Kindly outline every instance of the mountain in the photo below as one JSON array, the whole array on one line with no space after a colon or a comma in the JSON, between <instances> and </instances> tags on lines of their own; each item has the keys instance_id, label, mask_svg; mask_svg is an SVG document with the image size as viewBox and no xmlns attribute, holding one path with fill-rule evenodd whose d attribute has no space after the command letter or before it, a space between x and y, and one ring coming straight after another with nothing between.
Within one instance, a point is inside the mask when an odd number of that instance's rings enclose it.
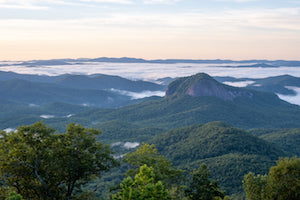
<instances>
[{"instance_id":1,"label":"mountain","mask_svg":"<svg viewBox=\"0 0 300 200\"><path fill-rule=\"evenodd\" d=\"M60 77L58 76L53 76L39 75L21 74L16 73L12 72L8 72L0 71L0 81L6 81L14 79L27 80L25 81L36 82L49 83L53 83Z\"/></svg>"},{"instance_id":2,"label":"mountain","mask_svg":"<svg viewBox=\"0 0 300 200\"><path fill-rule=\"evenodd\" d=\"M228 100L233 101L235 98L240 97L253 98L253 92L238 88L231 87L218 82L207 74L198 74L190 78L180 78L173 82L169 85L166 92L166 96L182 96L187 95L193 97L210 96L219 98L223 100Z\"/></svg>"},{"instance_id":3,"label":"mountain","mask_svg":"<svg viewBox=\"0 0 300 200\"><path fill-rule=\"evenodd\" d=\"M234 84L235 83L244 82L248 84L245 87L252 89L263 91L267 91L285 95L296 95L295 91L289 87L300 87L300 77L296 77L289 75L282 75L278 76L270 77L257 79L249 78L244 78L224 77L215 77L215 79L219 81L224 83L228 83L229 82Z\"/></svg>"},{"instance_id":4,"label":"mountain","mask_svg":"<svg viewBox=\"0 0 300 200\"><path fill-rule=\"evenodd\" d=\"M177 79L168 86L165 98L149 98L144 102L139 103L124 107L112 109L98 109L86 110L75 115L67 119L45 119L45 121L59 130L63 129L66 123L73 122L80 123L85 126L92 127L111 121L118 120L124 123L135 124L147 128L158 128L169 129L196 124L201 124L213 121L223 121L236 127L249 129L250 128L300 128L300 107L281 100L273 93L252 90L245 88L239 88L226 85L218 82L207 74L200 73L192 76ZM29 82L22 82L11 79L9 87L3 87L10 82L0 84L0 88L7 100L39 104L42 100L46 103L50 101L72 103L80 104L87 103L109 107L107 106L117 105L110 101L108 97L119 100L125 104L129 97L119 96L114 93L107 91L79 89L71 89L57 85L47 84L36 84ZM111 135L111 140L126 140L117 133ZM16 118L15 122L18 126L18 121ZM67 101L60 101L64 99Z\"/></svg>"},{"instance_id":5,"label":"mountain","mask_svg":"<svg viewBox=\"0 0 300 200\"><path fill-rule=\"evenodd\" d=\"M288 155L275 145L274 145L256 137L244 130L232 127L222 122L212 122L202 125L196 125L175 129L159 135L149 142L156 145L156 147L160 153L170 159L174 165L188 170L199 167L202 163L206 163L213 176L213 178L218 180L220 184L229 194L238 193L242 191L242 181L244 175L251 171L257 173L263 174L267 173L270 166L274 165L276 160L281 156L285 156Z\"/></svg>"},{"instance_id":6,"label":"mountain","mask_svg":"<svg viewBox=\"0 0 300 200\"><path fill-rule=\"evenodd\" d=\"M264 63L256 63L258 64L245 65L231 66L233 65L228 66L224 66L222 67L237 68L274 68L281 67L277 65L273 65ZM274 64L276 64L275 62Z\"/></svg>"},{"instance_id":7,"label":"mountain","mask_svg":"<svg viewBox=\"0 0 300 200\"><path fill-rule=\"evenodd\" d=\"M82 75L76 75L66 74L57 76L35 75L20 74L12 72L4 72L0 71L0 81L6 81L14 79L26 80L31 82L52 83L62 86L72 88L105 90L114 89L129 91L133 92L152 91L161 91L166 89L166 85L162 84L158 84L146 81L138 80L135 81L123 78L119 76L106 75L102 74Z\"/></svg>"},{"instance_id":8,"label":"mountain","mask_svg":"<svg viewBox=\"0 0 300 200\"><path fill-rule=\"evenodd\" d=\"M10 64L13 65L26 65L30 66L57 65L65 65L80 64L86 62L96 62L119 63L153 63L168 64L185 63L218 64L262 64L271 65L274 67L278 66L299 67L300 65L300 61L274 60L275 61L266 60L242 60L238 61L234 60L225 60L217 59L213 60L195 59L194 60L190 59L164 59L148 60L137 58L124 57L118 58L102 57L97 58L90 58L68 59L62 59L40 60L36 60L28 61L16 64ZM235 67L234 65L228 67ZM8 66L5 63L4 66Z\"/></svg>"},{"instance_id":9,"label":"mountain","mask_svg":"<svg viewBox=\"0 0 300 200\"><path fill-rule=\"evenodd\" d=\"M150 82L138 80L136 81L129 80L118 76L114 76L101 74L94 74L89 76L83 75L67 75L61 76L57 81L56 79L55 83L63 86L79 88L84 89L93 89L102 90L107 89L105 90L111 89L115 89L135 92L150 91L158 91L165 90L166 86L157 84Z\"/></svg>"},{"instance_id":10,"label":"mountain","mask_svg":"<svg viewBox=\"0 0 300 200\"><path fill-rule=\"evenodd\" d=\"M288 95L294 95L296 94L294 90L288 88L292 86L295 87L300 87L300 77L295 77L288 75L280 75L282 76L270 77L262 79L260 79L252 80L255 81L255 82L247 86L248 88L257 89L255 90L269 91L281 94Z\"/></svg>"},{"instance_id":11,"label":"mountain","mask_svg":"<svg viewBox=\"0 0 300 200\"><path fill-rule=\"evenodd\" d=\"M218 82L206 74L198 74L178 79L170 84L166 92L166 97L162 99L151 101L111 110L109 113L99 109L78 114L76 119L85 118L92 122L96 121L100 123L107 121L118 119L130 123L142 124L145 126L168 128L180 127L194 124L205 123L213 121L223 121L237 127L244 128L296 128L300 127L300 107L281 100L273 93L257 91L249 89L243 88L232 87ZM85 124L89 126L92 124Z\"/></svg>"},{"instance_id":12,"label":"mountain","mask_svg":"<svg viewBox=\"0 0 300 200\"><path fill-rule=\"evenodd\" d=\"M68 62L64 59L55 59L51 60L36 60L23 62L17 65L26 65L32 67L38 66L49 65L70 65L72 64Z\"/></svg>"},{"instance_id":13,"label":"mountain","mask_svg":"<svg viewBox=\"0 0 300 200\"><path fill-rule=\"evenodd\" d=\"M104 107L110 107L119 106L123 104L127 104L130 99L130 97L122 95L107 91L95 90L88 90L76 89L64 87L58 85L46 83L39 83L26 81L24 80L14 79L12 80L4 81L0 81L0 92L3 99L15 102L22 104L31 104L40 105L49 103L54 102L61 102L74 104L81 105L86 105Z\"/></svg>"}]
</instances>

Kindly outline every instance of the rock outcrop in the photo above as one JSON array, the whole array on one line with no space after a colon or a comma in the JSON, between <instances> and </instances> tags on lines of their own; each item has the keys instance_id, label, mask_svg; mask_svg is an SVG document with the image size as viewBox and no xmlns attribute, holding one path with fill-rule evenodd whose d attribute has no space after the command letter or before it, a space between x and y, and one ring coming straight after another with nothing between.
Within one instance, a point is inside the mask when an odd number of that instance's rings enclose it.
<instances>
[{"instance_id":1,"label":"rock outcrop","mask_svg":"<svg viewBox=\"0 0 300 200\"><path fill-rule=\"evenodd\" d=\"M252 98L253 94L252 92L246 89L239 88L226 85L220 83L208 75L203 73L200 73L193 76L181 78L175 81L170 84L166 91L166 96L181 95L188 95L193 97L206 96L214 96L220 98L224 100L229 100L231 101L238 97L245 97Z\"/></svg>"}]
</instances>

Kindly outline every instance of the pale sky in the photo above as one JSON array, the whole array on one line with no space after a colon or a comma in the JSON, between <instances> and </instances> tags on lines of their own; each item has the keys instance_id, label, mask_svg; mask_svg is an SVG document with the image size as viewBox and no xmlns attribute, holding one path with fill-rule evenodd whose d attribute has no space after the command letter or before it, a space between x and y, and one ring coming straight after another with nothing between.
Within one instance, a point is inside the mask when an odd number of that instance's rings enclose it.
<instances>
[{"instance_id":1,"label":"pale sky","mask_svg":"<svg viewBox=\"0 0 300 200\"><path fill-rule=\"evenodd\" d=\"M164 59L168 58L185 59L231 59L235 60L252 59L265 59L274 60L279 59L300 60L300 0L0 0L0 60L21 60L67 58L123 57L132 57L148 59Z\"/></svg>"}]
</instances>

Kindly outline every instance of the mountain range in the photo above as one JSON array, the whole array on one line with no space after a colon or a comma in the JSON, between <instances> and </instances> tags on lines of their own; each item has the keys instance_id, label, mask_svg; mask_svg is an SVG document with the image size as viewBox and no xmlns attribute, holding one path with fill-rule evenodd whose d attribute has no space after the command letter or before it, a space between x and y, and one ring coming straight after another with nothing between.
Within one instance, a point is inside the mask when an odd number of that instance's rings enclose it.
<instances>
[{"instance_id":1,"label":"mountain range","mask_svg":"<svg viewBox=\"0 0 300 200\"><path fill-rule=\"evenodd\" d=\"M128 142L142 143L147 142L155 144L159 152L171 161L177 167L189 170L196 168L202 163L206 163L213 176L230 195L242 193L241 179L250 171L262 174L266 173L279 157L300 155L299 143L300 139L300 107L281 100L271 91L282 86L299 86L299 78L285 75L263 79L251 79L252 83L247 87L235 87L227 85L221 82L229 82L250 81L250 79L235 79L231 77L212 77L207 74L201 73L190 76L173 79L168 86L144 81L132 81L121 77L98 74L92 75L69 75L53 76L23 75L10 72L0 72L0 79L0 124L1 128L14 128L23 124L30 124L42 120L59 131L64 131L66 124L75 122L82 124L87 127L100 128L103 132L99 139L106 143L116 144ZM129 96L115 92L111 88L121 91L141 92L148 90L153 92L157 90L165 91L165 97L154 96L141 99L133 99ZM131 148L125 149L119 145L113 145L119 158ZM101 183L108 186L114 175L107 175L108 182ZM256 85L260 84L261 90L251 88L251 84ZM86 101L91 106L83 105ZM169 77L165 81L171 81Z\"/></svg>"},{"instance_id":2,"label":"mountain range","mask_svg":"<svg viewBox=\"0 0 300 200\"><path fill-rule=\"evenodd\" d=\"M221 64L234 63L238 64L259 63L263 63L268 65L279 66L289 66L291 67L296 66L294 67L300 66L300 61L275 60L274 61L266 60L243 60L239 61L235 60L224 60L220 59L210 60L204 60L197 59L199 60L185 59L164 59L148 60L137 58L124 57L118 58L101 57L97 58L90 58L68 59L63 59L41 60L34 60L22 62L17 63L16 65L38 66L45 65L64 65L77 64L83 62L95 62L118 63L157 63L166 64L183 63L187 63L210 64Z\"/></svg>"}]
</instances>

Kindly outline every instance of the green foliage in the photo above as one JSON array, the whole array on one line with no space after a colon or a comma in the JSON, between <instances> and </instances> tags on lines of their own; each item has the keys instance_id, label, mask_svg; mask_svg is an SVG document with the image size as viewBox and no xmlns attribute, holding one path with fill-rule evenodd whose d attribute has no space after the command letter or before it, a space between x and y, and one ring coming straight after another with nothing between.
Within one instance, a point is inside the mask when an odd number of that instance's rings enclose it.
<instances>
[{"instance_id":1,"label":"green foliage","mask_svg":"<svg viewBox=\"0 0 300 200\"><path fill-rule=\"evenodd\" d=\"M276 166L270 168L269 175L269 186L268 184L269 189L270 199L285 200L291 200L300 199L300 158L294 157L292 158L287 158L279 159Z\"/></svg>"},{"instance_id":2,"label":"green foliage","mask_svg":"<svg viewBox=\"0 0 300 200\"><path fill-rule=\"evenodd\" d=\"M259 175L255 176L254 173L250 172L248 174L244 176L243 185L244 190L246 193L247 198L250 200L261 200L266 199L267 195L267 187L268 177L267 175L261 176L263 175Z\"/></svg>"},{"instance_id":3,"label":"green foliage","mask_svg":"<svg viewBox=\"0 0 300 200\"><path fill-rule=\"evenodd\" d=\"M140 167L138 175L137 173L133 181L131 177L127 177L120 185L121 189L120 193L119 191L116 195L113 195L112 199L117 200L132 200L136 199L141 200L164 200L171 199L170 194L169 196L169 191L166 189L161 181L155 181L155 176L154 169L151 167L147 167L147 165L144 165Z\"/></svg>"},{"instance_id":4,"label":"green foliage","mask_svg":"<svg viewBox=\"0 0 300 200\"><path fill-rule=\"evenodd\" d=\"M289 154L291 156L300 156L300 130L299 128L297 129L258 129L250 130L250 132L254 135L259 136L259 138L263 139L269 142L278 146L283 150Z\"/></svg>"},{"instance_id":5,"label":"green foliage","mask_svg":"<svg viewBox=\"0 0 300 200\"><path fill-rule=\"evenodd\" d=\"M272 199L281 200L294 200L300 198L300 158L294 157L292 158L282 158L278 161L276 166L271 167L268 175L263 176L259 175L256 176L252 173L247 174L244 178L243 185L244 189L249 200L274 200Z\"/></svg>"},{"instance_id":6,"label":"green foliage","mask_svg":"<svg viewBox=\"0 0 300 200\"><path fill-rule=\"evenodd\" d=\"M202 164L199 169L193 171L192 175L192 179L189 185L185 191L188 199L193 200L212 200L217 198L218 197L222 199L224 198L225 194L223 191L220 191L219 187L217 182L215 181L210 180L210 174L205 164Z\"/></svg>"},{"instance_id":7,"label":"green foliage","mask_svg":"<svg viewBox=\"0 0 300 200\"><path fill-rule=\"evenodd\" d=\"M211 172L213 178L219 181L221 187L229 194L238 193L242 191L241 183L243 179L244 175L252 171L256 173L267 173L270 168L280 156L286 156L286 154L274 145L269 143L250 134L243 130L231 127L227 124L220 122L213 122L203 125L196 125L175 129L160 135L151 140L150 142L155 144L159 152L174 163L175 166L189 170L197 167L204 163L207 165Z\"/></svg>"},{"instance_id":8,"label":"green foliage","mask_svg":"<svg viewBox=\"0 0 300 200\"><path fill-rule=\"evenodd\" d=\"M23 200L23 197L19 194L14 193L16 192L12 192L8 198L5 199L8 200Z\"/></svg>"},{"instance_id":9,"label":"green foliage","mask_svg":"<svg viewBox=\"0 0 300 200\"><path fill-rule=\"evenodd\" d=\"M169 189L173 184L177 184L179 185L182 181L183 179L182 174L183 176L183 171L181 170L177 170L173 167L171 162L166 159L162 156L158 154L157 150L153 144L151 145L145 143L139 147L136 152L129 153L125 156L124 161L125 162L129 163L133 168L128 170L126 174L128 176L133 176L138 173L140 167L144 165L150 166L153 168L154 172L154 180L157 181L162 181Z\"/></svg>"},{"instance_id":10,"label":"green foliage","mask_svg":"<svg viewBox=\"0 0 300 200\"><path fill-rule=\"evenodd\" d=\"M53 129L40 122L38 122L32 125L19 127L16 132L6 133L1 131L0 140L0 174L6 185L15 188L17 192L27 199L69 199L75 197L81 186L96 177L100 177L102 171L106 171L117 164L113 158L109 147L104 145L95 139L102 132L94 129L86 129L80 125L72 124L68 125L66 133L59 134Z\"/></svg>"},{"instance_id":11,"label":"green foliage","mask_svg":"<svg viewBox=\"0 0 300 200\"><path fill-rule=\"evenodd\" d=\"M162 128L155 128L147 127L131 122L127 122L123 120L113 120L97 124L92 127L95 128L101 128L105 134L100 135L101 140L104 141L109 142L124 141L141 142L146 141L153 137L155 135L157 135L166 131L166 129Z\"/></svg>"}]
</instances>

